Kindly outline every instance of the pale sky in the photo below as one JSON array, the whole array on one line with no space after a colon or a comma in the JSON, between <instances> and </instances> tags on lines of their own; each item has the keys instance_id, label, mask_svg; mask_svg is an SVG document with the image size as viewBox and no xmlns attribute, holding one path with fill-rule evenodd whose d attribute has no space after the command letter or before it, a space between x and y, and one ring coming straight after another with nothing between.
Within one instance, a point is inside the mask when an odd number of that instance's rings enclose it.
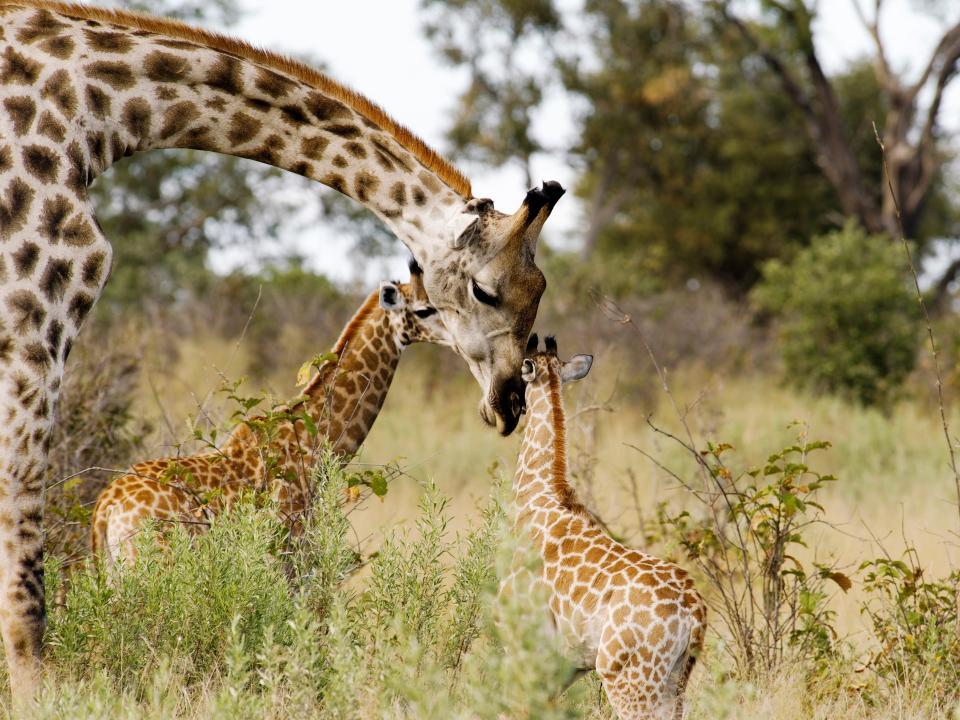
<instances>
[{"instance_id":1,"label":"pale sky","mask_svg":"<svg viewBox=\"0 0 960 720\"><path fill-rule=\"evenodd\" d=\"M444 65L434 56L420 29L419 0L242 0L249 11L244 20L230 32L269 49L294 53L307 53L322 60L332 76L366 94L442 152L443 132L459 90L466 85L466 76ZM894 67L918 71L937 42L942 25L912 9L911 0L888 0L881 27ZM873 49L853 10L850 0L821 0L816 37L821 57L829 73ZM339 279L350 279L352 264L347 254L349 243L325 226L317 226L284 240L303 251L317 268ZM518 205L526 189L519 169L511 168L491 172L461 163L462 169L472 177L475 194L493 198L498 208L511 213ZM545 230L552 241L575 246L580 210L571 194L559 203ZM575 130L568 105L553 102L537 122L554 137L569 137ZM558 180L569 189L575 177L563 156L536 158L534 169L536 178ZM948 92L941 118L945 127L960 131L960 78ZM215 266L222 270L243 262L244 256L233 251L215 257ZM398 273L403 262L393 261L382 268L371 268L372 279ZM564 5L577 5L576 0L565 0ZM318 186L316 192L328 191Z\"/></svg>"}]
</instances>

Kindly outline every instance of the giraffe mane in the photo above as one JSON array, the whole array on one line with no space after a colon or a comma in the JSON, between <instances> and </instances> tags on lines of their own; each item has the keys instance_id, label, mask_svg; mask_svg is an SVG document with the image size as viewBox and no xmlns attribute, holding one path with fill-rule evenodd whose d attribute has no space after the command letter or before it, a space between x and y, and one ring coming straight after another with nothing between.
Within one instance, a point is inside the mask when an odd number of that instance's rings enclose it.
<instances>
[{"instance_id":1,"label":"giraffe mane","mask_svg":"<svg viewBox=\"0 0 960 720\"><path fill-rule=\"evenodd\" d=\"M551 469L551 485L554 495L562 507L571 512L589 517L587 510L579 501L574 490L567 479L567 455L564 411L562 406L561 383L559 372L548 361L547 366L549 382L549 389L551 400L551 421L554 432L554 452L553 465Z\"/></svg>"},{"instance_id":2,"label":"giraffe mane","mask_svg":"<svg viewBox=\"0 0 960 720\"><path fill-rule=\"evenodd\" d=\"M281 72L343 103L365 118L388 132L405 149L412 153L423 166L435 174L454 191L466 199L472 197L471 183L467 177L414 133L391 117L377 104L362 94L334 80L324 73L286 55L254 46L242 40L217 32L195 27L180 21L125 10L94 7L57 0L0 0L0 6L15 6L46 10L78 19L89 19L159 34L191 42L249 60L261 66Z\"/></svg>"}]
</instances>

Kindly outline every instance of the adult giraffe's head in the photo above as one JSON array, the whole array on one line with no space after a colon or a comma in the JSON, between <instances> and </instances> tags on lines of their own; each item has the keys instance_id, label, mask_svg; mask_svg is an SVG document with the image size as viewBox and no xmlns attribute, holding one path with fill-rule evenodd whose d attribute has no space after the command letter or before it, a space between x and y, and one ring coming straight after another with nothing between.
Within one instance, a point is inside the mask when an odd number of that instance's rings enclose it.
<instances>
[{"instance_id":1,"label":"adult giraffe's head","mask_svg":"<svg viewBox=\"0 0 960 720\"><path fill-rule=\"evenodd\" d=\"M541 228L565 190L556 182L550 181L528 192L518 210L511 215L498 211L489 199L473 198L455 207L446 222L446 244L430 246L418 259L424 267L424 283L432 305L436 307L454 342L453 348L466 362L484 392L478 409L483 420L504 435L510 434L517 425L524 408L524 394L520 371L526 345L547 282L535 262L535 252Z\"/></svg>"}]
</instances>

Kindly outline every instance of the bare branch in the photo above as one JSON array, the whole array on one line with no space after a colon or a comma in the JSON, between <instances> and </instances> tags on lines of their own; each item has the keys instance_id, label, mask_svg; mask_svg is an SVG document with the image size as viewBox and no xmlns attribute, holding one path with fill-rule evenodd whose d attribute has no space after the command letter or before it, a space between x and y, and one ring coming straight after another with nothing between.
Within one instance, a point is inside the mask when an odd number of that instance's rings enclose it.
<instances>
[{"instance_id":1,"label":"bare branch","mask_svg":"<svg viewBox=\"0 0 960 720\"><path fill-rule=\"evenodd\" d=\"M784 63L772 50L762 43L759 39L741 19L729 12L728 5L724 4L719 7L722 17L736 29L741 36L766 63L779 79L786 93L802 112L808 121L813 123L815 128L817 115L811 99L806 94L798 82Z\"/></svg>"},{"instance_id":2,"label":"bare branch","mask_svg":"<svg viewBox=\"0 0 960 720\"><path fill-rule=\"evenodd\" d=\"M877 142L880 147L885 179L895 208L900 240L906 254L909 268L913 277L917 298L924 317L932 356L934 364L939 409L944 437L947 445L949 461L955 484L958 504L957 508L960 513L960 472L957 465L955 449L950 434L945 407L945 402L943 392L943 382L938 349L929 314L920 288L918 274L912 255L903 230L902 218L899 203L894 191L887 162L885 147L874 124L874 130Z\"/></svg>"},{"instance_id":3,"label":"bare branch","mask_svg":"<svg viewBox=\"0 0 960 720\"><path fill-rule=\"evenodd\" d=\"M908 209L920 201L925 194L939 165L935 157L935 136L938 116L941 108L944 91L960 70L960 22L942 40L934 57L940 57L939 67L933 97L928 108L925 121L917 147L917 154L923 165L922 184L918 184L909 197L905 199ZM912 197L919 192L921 197Z\"/></svg>"},{"instance_id":4,"label":"bare branch","mask_svg":"<svg viewBox=\"0 0 960 720\"><path fill-rule=\"evenodd\" d=\"M779 80L786 94L802 114L807 132L816 152L817 162L826 177L836 190L845 215L856 217L869 230L874 232L883 230L876 215L873 197L865 190L858 162L846 135L836 96L817 56L811 33L811 14L808 10L777 7L800 41L800 48L812 88L812 95L806 92L784 61L760 40L744 21L729 11L728 3L715 3L723 18L734 27L766 64Z\"/></svg>"},{"instance_id":5,"label":"bare branch","mask_svg":"<svg viewBox=\"0 0 960 720\"><path fill-rule=\"evenodd\" d=\"M930 294L930 301L931 309L936 311L942 308L949 294L950 286L957 278L960 273L960 259L955 259L949 264L947 268L941 275Z\"/></svg>"},{"instance_id":6,"label":"bare branch","mask_svg":"<svg viewBox=\"0 0 960 720\"><path fill-rule=\"evenodd\" d=\"M882 84L891 92L899 90L899 79L892 73L879 30L879 21L883 0L875 0L873 19L868 18L861 5L859 0L851 0L852 5L859 19L871 37L877 51L875 67Z\"/></svg>"},{"instance_id":7,"label":"bare branch","mask_svg":"<svg viewBox=\"0 0 960 720\"><path fill-rule=\"evenodd\" d=\"M957 46L960 42L960 22L946 31L932 54L928 63L919 78L910 90L910 99L913 100L920 92L927 83L932 75L936 73L942 75L945 69L949 67L949 59L953 56L953 63L956 63Z\"/></svg>"}]
</instances>

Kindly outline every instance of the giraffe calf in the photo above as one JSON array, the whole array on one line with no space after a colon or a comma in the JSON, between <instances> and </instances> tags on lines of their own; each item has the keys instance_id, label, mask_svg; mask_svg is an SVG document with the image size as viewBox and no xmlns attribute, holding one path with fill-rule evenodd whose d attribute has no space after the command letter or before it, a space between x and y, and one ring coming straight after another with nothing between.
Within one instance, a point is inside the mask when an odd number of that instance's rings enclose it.
<instances>
[{"instance_id":1,"label":"giraffe calf","mask_svg":"<svg viewBox=\"0 0 960 720\"><path fill-rule=\"evenodd\" d=\"M677 565L631 549L612 539L579 502L568 480L561 384L587 376L593 357L579 354L566 363L559 360L554 338L546 338L546 351L537 352L537 335L533 335L521 370L525 385L527 421L513 486L517 514L514 528L529 537L542 565L540 576L532 579L546 594L553 626L580 671L596 670L609 701L621 720L683 718L683 691L703 643L706 626L706 605L687 573ZM512 591L526 570L519 567L502 583L501 592Z\"/></svg>"},{"instance_id":2,"label":"giraffe calf","mask_svg":"<svg viewBox=\"0 0 960 720\"><path fill-rule=\"evenodd\" d=\"M219 450L186 457L160 459L139 463L111 482L99 495L92 518L91 543L93 552L112 567L121 555L132 561L135 555L134 538L147 521L180 524L199 532L209 526L210 519L227 508L246 490L264 493L277 503L282 518L294 532L299 528L299 519L312 500L312 465L326 442L338 456L350 456L358 450L374 423L386 397L404 347L418 341L450 346L452 341L435 308L430 305L422 281L422 270L413 262L409 284L383 283L379 291L371 294L347 324L331 353L336 359L326 361L306 387L303 397L290 408L290 419L284 419L268 434L259 423L245 422L236 427ZM304 419L292 419L308 415L315 427L310 429Z\"/></svg>"}]
</instances>

